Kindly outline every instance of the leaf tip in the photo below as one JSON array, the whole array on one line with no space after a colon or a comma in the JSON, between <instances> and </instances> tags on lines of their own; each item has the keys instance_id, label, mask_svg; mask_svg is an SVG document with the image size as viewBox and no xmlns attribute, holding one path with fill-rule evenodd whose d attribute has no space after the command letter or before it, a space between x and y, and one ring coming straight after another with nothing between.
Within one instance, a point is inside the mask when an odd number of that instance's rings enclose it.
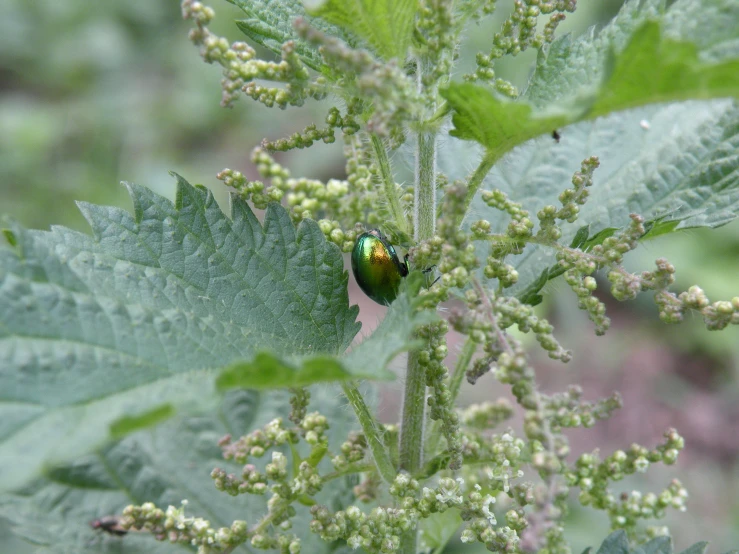
<instances>
[{"instance_id":1,"label":"leaf tip","mask_svg":"<svg viewBox=\"0 0 739 554\"><path fill-rule=\"evenodd\" d=\"M11 229L7 228L3 228L1 231L3 236L8 244L10 246L14 248L16 247L18 243L17 238L15 234Z\"/></svg>"},{"instance_id":2,"label":"leaf tip","mask_svg":"<svg viewBox=\"0 0 739 554\"><path fill-rule=\"evenodd\" d=\"M129 415L121 417L110 423L109 430L111 435L114 439L118 439L135 431L156 425L172 417L175 413L175 409L171 404L167 403L142 413L135 415Z\"/></svg>"}]
</instances>

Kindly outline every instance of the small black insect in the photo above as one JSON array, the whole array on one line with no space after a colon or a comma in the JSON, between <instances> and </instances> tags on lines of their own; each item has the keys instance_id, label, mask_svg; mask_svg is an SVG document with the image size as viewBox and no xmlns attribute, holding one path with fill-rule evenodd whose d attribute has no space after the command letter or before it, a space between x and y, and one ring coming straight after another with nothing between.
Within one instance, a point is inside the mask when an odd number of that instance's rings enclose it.
<instances>
[{"instance_id":1,"label":"small black insect","mask_svg":"<svg viewBox=\"0 0 739 554\"><path fill-rule=\"evenodd\" d=\"M90 522L90 526L94 529L98 529L111 535L121 537L127 534L127 530L120 526L120 519L116 516L106 516Z\"/></svg>"},{"instance_id":2,"label":"small black insect","mask_svg":"<svg viewBox=\"0 0 739 554\"><path fill-rule=\"evenodd\" d=\"M560 142L561 136L557 130L555 128L552 132L552 138L558 143Z\"/></svg>"}]
</instances>

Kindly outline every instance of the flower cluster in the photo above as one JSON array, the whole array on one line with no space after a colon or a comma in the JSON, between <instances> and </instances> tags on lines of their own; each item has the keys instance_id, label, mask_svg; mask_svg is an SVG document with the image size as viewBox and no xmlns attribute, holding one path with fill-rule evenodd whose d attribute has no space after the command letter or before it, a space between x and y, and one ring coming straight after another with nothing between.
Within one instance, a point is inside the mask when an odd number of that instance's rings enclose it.
<instances>
[{"instance_id":1,"label":"flower cluster","mask_svg":"<svg viewBox=\"0 0 739 554\"><path fill-rule=\"evenodd\" d=\"M172 543L198 546L198 554L213 554L230 552L233 548L245 542L248 536L247 523L239 520L233 522L231 526L213 529L209 521L201 518L185 516L185 509L188 501L183 499L180 509L170 505L166 510L161 510L151 503L146 503L140 506L129 506L124 510L120 525L125 529L145 530L152 533L158 540L167 540Z\"/></svg>"},{"instance_id":2,"label":"flower cluster","mask_svg":"<svg viewBox=\"0 0 739 554\"><path fill-rule=\"evenodd\" d=\"M394 60L384 63L377 60L366 50L353 49L341 40L327 35L311 26L304 19L298 19L295 23L295 30L301 38L318 47L321 54L327 65L341 75L341 93L347 98L362 99L373 106L372 115L367 123L367 130L378 135L393 137L397 146L404 141L403 125L415 112L416 88L403 69Z\"/></svg>"},{"instance_id":3,"label":"flower cluster","mask_svg":"<svg viewBox=\"0 0 739 554\"><path fill-rule=\"evenodd\" d=\"M506 545L515 546L518 541L518 532L526 526L522 511L511 509L506 513L504 525L500 525L492 508L496 503L496 496L486 493L480 483L473 486L465 493L465 479L441 477L435 487L422 487L417 480L404 473L399 473L389 488L389 492L395 500L397 508L378 507L367 513L354 506L338 512L331 512L327 507L318 505L311 508L312 515L311 530L329 542L342 539L353 549L361 548L370 553L391 553L399 550L402 535L421 519L450 510L458 510L463 520L467 522L461 538L465 542L480 541L493 551Z\"/></svg>"},{"instance_id":4,"label":"flower cluster","mask_svg":"<svg viewBox=\"0 0 739 554\"><path fill-rule=\"evenodd\" d=\"M556 0L549 2L538 0L516 0L513 12L503 24L501 31L495 34L493 38L493 44L488 54L480 53L476 55L477 69L472 73L464 77L468 80L483 80L494 83L499 92L515 97L517 93L510 83L502 80L495 81L494 61L506 55L516 55L530 47L541 48L554 40L554 34L559 23L565 19L565 12L573 12L576 7L576 0ZM539 16L552 14L543 28L541 32L537 33Z\"/></svg>"},{"instance_id":5,"label":"flower cluster","mask_svg":"<svg viewBox=\"0 0 739 554\"><path fill-rule=\"evenodd\" d=\"M668 507L684 511L687 492L677 480L673 480L663 492L657 495L652 493L644 494L637 491L622 494L619 499L609 489L609 484L636 472L645 473L650 465L659 462L670 465L675 463L679 453L684 447L684 440L673 428L665 432L665 441L652 450L634 443L627 451L619 450L601 461L597 453L581 455L577 460L574 467L566 473L569 484L580 489L579 499L581 504L605 511L609 516L612 527L623 529L633 536L637 534L637 524L639 520L661 518Z\"/></svg>"},{"instance_id":6,"label":"flower cluster","mask_svg":"<svg viewBox=\"0 0 739 554\"><path fill-rule=\"evenodd\" d=\"M644 272L638 276L616 272L609 273L609 279L612 284L612 292L617 299L628 298L634 289L656 291L654 299L660 310L659 314L661 319L666 323L677 323L682 322L686 313L690 311L695 311L701 314L708 330L720 330L730 325L739 325L739 297L735 297L728 301L716 301L711 303L702 289L696 285L677 295L666 288L673 282L674 267L665 258L660 258L655 261L658 270L651 272ZM627 289L629 293L623 293L623 289Z\"/></svg>"},{"instance_id":7,"label":"flower cluster","mask_svg":"<svg viewBox=\"0 0 739 554\"><path fill-rule=\"evenodd\" d=\"M454 408L454 399L446 381L449 375L448 369L443 362L448 353L445 338L449 327L445 321L441 320L423 327L419 330L419 337L425 341L425 347L418 352L418 363L424 370L426 378L426 385L432 393L428 396L427 402L430 409L430 418L435 421L440 421L441 431L447 443L447 450L450 457L449 468L454 469L459 469L462 463L461 444L459 433L459 417Z\"/></svg>"},{"instance_id":8,"label":"flower cluster","mask_svg":"<svg viewBox=\"0 0 739 554\"><path fill-rule=\"evenodd\" d=\"M584 205L589 195L589 189L593 182L593 174L600 164L599 158L592 156L582 161L581 170L574 174L572 180L573 187L565 190L559 195L559 199L562 204L562 208L558 209L553 205L546 206L537 212L540 225L540 229L537 234L537 238L544 240L558 241L562 235L560 228L556 225L556 220L562 220L570 223L574 223L579 213L580 206Z\"/></svg>"},{"instance_id":9,"label":"flower cluster","mask_svg":"<svg viewBox=\"0 0 739 554\"><path fill-rule=\"evenodd\" d=\"M249 457L258 458L264 456L267 451L276 446L287 444L296 444L298 440L298 435L295 429L285 428L282 419L278 418L273 420L262 429L258 429L234 442L229 434L223 437L219 442L224 458L228 460L232 459L239 463L246 463Z\"/></svg>"},{"instance_id":10,"label":"flower cluster","mask_svg":"<svg viewBox=\"0 0 739 554\"><path fill-rule=\"evenodd\" d=\"M211 8L196 0L183 0L181 5L183 18L193 20L197 26L190 33L190 40L201 49L201 55L207 63L217 63L223 67L222 95L222 105L227 106L237 99L240 91L257 101L269 107L276 106L284 108L289 105L300 106L309 98L322 99L326 94L326 84L324 79L320 77L311 82L309 72L295 51L295 42L287 41L282 48L282 58L280 62L272 62L256 59L256 51L244 42L229 43L227 39L217 36L210 32L208 26L215 14ZM267 87L257 84L256 80L262 80L283 83L285 87Z\"/></svg>"},{"instance_id":11,"label":"flower cluster","mask_svg":"<svg viewBox=\"0 0 739 554\"><path fill-rule=\"evenodd\" d=\"M480 404L473 404L461 411L460 417L463 424L469 428L477 428L483 430L495 428L499 424L513 416L513 407L507 399L502 398L495 402L484 402Z\"/></svg>"},{"instance_id":12,"label":"flower cluster","mask_svg":"<svg viewBox=\"0 0 739 554\"><path fill-rule=\"evenodd\" d=\"M367 208L362 199L372 198L376 193L372 170L367 164L357 162L353 153L349 154L347 168L350 172L347 180L330 179L326 184L316 179L300 178L292 178L288 169L278 163L264 149L256 148L252 154L252 161L263 178L269 180L266 184L261 181L249 181L243 173L229 169L224 169L218 173L217 177L230 187L235 189L242 198L251 201L257 208L265 209L270 202L279 201L285 198L292 218L296 223L305 219L315 219L318 214L329 215L336 219L319 219L319 227L326 237L345 251L351 250L357 237L362 231L362 226L352 224L364 219Z\"/></svg>"},{"instance_id":13,"label":"flower cluster","mask_svg":"<svg viewBox=\"0 0 739 554\"><path fill-rule=\"evenodd\" d=\"M433 286L420 292L420 297L424 300L422 306L436 306L439 302L447 300L452 289L463 290L468 286L474 271L479 265L470 234L459 228L463 218L467 190L460 182L447 187L442 208L444 216L437 221L436 236L409 250L410 260L416 268L435 268L439 274L439 278Z\"/></svg>"},{"instance_id":14,"label":"flower cluster","mask_svg":"<svg viewBox=\"0 0 739 554\"><path fill-rule=\"evenodd\" d=\"M341 453L334 457L331 461L334 467L338 470L345 470L350 464L354 464L362 461L366 457L367 444L365 436L361 433L352 432L347 439L341 446Z\"/></svg>"},{"instance_id":15,"label":"flower cluster","mask_svg":"<svg viewBox=\"0 0 739 554\"><path fill-rule=\"evenodd\" d=\"M416 35L420 44L416 47L423 56L428 69L422 73L423 86L426 92L426 104L433 107L435 101L437 84L446 80L451 72L459 40L459 34L467 17L455 18L455 7L453 3L435 0L424 0L420 2L416 24Z\"/></svg>"}]
</instances>

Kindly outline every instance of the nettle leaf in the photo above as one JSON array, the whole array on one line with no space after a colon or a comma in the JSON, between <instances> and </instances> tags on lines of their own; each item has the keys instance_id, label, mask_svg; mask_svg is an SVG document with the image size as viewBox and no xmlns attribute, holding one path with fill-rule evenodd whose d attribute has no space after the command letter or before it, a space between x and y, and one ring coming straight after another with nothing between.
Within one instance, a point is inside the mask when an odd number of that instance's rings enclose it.
<instances>
[{"instance_id":1,"label":"nettle leaf","mask_svg":"<svg viewBox=\"0 0 739 554\"><path fill-rule=\"evenodd\" d=\"M454 109L452 121L455 127L449 132L451 136L464 140L472 140L482 145L497 159L520 143L550 131L567 123L568 118L562 115L544 116L534 116L532 107L524 103L517 103L500 100L485 88L469 83L454 83L440 92Z\"/></svg>"},{"instance_id":2,"label":"nettle leaf","mask_svg":"<svg viewBox=\"0 0 739 554\"><path fill-rule=\"evenodd\" d=\"M626 533L622 530L617 530L607 537L603 542L597 552L597 554L629 554L629 542Z\"/></svg>"},{"instance_id":3,"label":"nettle leaf","mask_svg":"<svg viewBox=\"0 0 739 554\"><path fill-rule=\"evenodd\" d=\"M633 554L672 554L673 551L671 538L667 536L662 536L660 537L656 537L650 540L646 543L633 550Z\"/></svg>"},{"instance_id":4,"label":"nettle leaf","mask_svg":"<svg viewBox=\"0 0 739 554\"><path fill-rule=\"evenodd\" d=\"M444 93L458 112L454 114L455 135L481 143L485 148L470 148L470 144L451 139L440 151L439 164L452 180L465 178L484 154L500 158L479 189L501 189L533 215L546 204L560 205L557 196L568 186L582 159L597 155L602 163L595 173L591 194L574 225L562 224L563 244L568 244L587 226L587 238L580 236L581 248L591 247L627 224L629 213L636 212L648 218L648 238L689 227L715 227L731 221L739 210L739 110L736 103L728 100L650 105L594 117L611 110L619 110L640 103L677 99L738 94L739 67L727 75L739 56L739 40L735 27L725 22L739 15L739 5L729 0L677 0L666 13L663 1L627 2L614 20L597 34L593 31L577 39L566 36L554 41L547 53L540 54L535 71L520 103L504 102L487 91L471 90L468 84L455 85ZM519 273L519 282L510 290L528 303L539 303L542 286L561 273L550 250L530 244L522 255L508 257ZM481 218L491 221L494 232L504 232L509 218L486 206L477 195L465 223ZM550 136L552 124L562 117L581 122L558 128L561 139L558 144ZM507 109L521 117L516 128L507 119ZM716 36L699 30L718 25ZM487 248L481 245L477 255L487 256ZM695 46L678 41L698 39ZM658 35L655 20L659 20L663 32ZM690 82L681 81L683 73L691 76ZM649 49L653 58L640 57ZM527 141L536 132L545 135ZM695 14L695 21L684 14Z\"/></svg>"},{"instance_id":5,"label":"nettle leaf","mask_svg":"<svg viewBox=\"0 0 739 554\"><path fill-rule=\"evenodd\" d=\"M443 551L444 547L454 536L462 525L463 521L461 516L457 510L447 510L446 512L433 514L429 517L421 520L420 526L420 530L422 538L426 547L434 551Z\"/></svg>"},{"instance_id":6,"label":"nettle leaf","mask_svg":"<svg viewBox=\"0 0 739 554\"><path fill-rule=\"evenodd\" d=\"M657 22L647 22L636 31L623 51L615 57L610 75L597 90L588 96L581 95L561 105L551 103L539 112L525 101L512 102L498 98L492 91L469 83L453 83L441 93L454 110L451 135L466 140L475 140L497 159L517 145L562 126L586 119L593 119L613 112L655 103L693 99L739 97L739 59L713 64L699 62L695 45L664 38Z\"/></svg>"},{"instance_id":7,"label":"nettle leaf","mask_svg":"<svg viewBox=\"0 0 739 554\"><path fill-rule=\"evenodd\" d=\"M704 554L708 546L708 542L703 541L694 544L686 549L679 554Z\"/></svg>"},{"instance_id":8,"label":"nettle leaf","mask_svg":"<svg viewBox=\"0 0 739 554\"><path fill-rule=\"evenodd\" d=\"M286 392L233 391L227 394L218 410L206 416L176 418L158 427L131 435L115 444L49 472L47 476L14 493L0 496L0 542L5 553L22 554L97 552L122 554L194 552L191 546L157 542L151 534L131 532L121 538L91 529L90 522L103 517L117 515L128 505L152 501L164 510L169 505L179 506L183 498L188 501L186 514L208 519L214 527L227 526L235 519L245 520L252 526L266 513L266 497L248 496L232 497L217 490L208 475L217 466L231 473L239 472L239 465L223 460L217 441L226 434L238 437L279 417L284 417L289 400ZM312 404L328 417L331 449L337 448L357 423L336 387L312 387ZM346 509L354 483L349 478L328 481L318 497L319 501L336 509ZM304 551L319 554L336 552L335 548L310 532L302 537ZM309 508L296 504L295 527L307 530L310 519ZM249 546L243 546L233 551L244 553L253 551ZM308 456L307 450L299 455Z\"/></svg>"},{"instance_id":9,"label":"nettle leaf","mask_svg":"<svg viewBox=\"0 0 739 554\"><path fill-rule=\"evenodd\" d=\"M59 227L46 232L12 229L15 246L0 248L0 454L0 489L16 488L46 468L94 450L115 436L162 420L178 411L211 409L217 397L214 382L217 370L239 360L249 360L262 351L278 351L284 355L337 355L344 352L361 326L356 321L358 307L348 307L347 276L339 249L326 241L315 222L305 220L296 231L285 209L275 204L268 208L262 226L245 203L234 198L231 221L222 213L210 193L179 178L175 204L142 187L128 185L134 204L134 215L117 208L79 204L94 232L94 237ZM292 383L273 380L272 386L287 386Z\"/></svg>"},{"instance_id":10,"label":"nettle leaf","mask_svg":"<svg viewBox=\"0 0 739 554\"><path fill-rule=\"evenodd\" d=\"M609 62L613 63L613 53L622 51L636 30L646 22L662 19L665 9L665 0L647 0L641 1L630 0L625 2L617 15L603 28L599 30L592 28L577 39L570 34L559 36L548 48L539 51L536 67L522 96L525 101L537 108L544 108L552 102L560 104L570 104L582 97L587 104L601 86L609 69ZM671 38L681 38L682 34Z\"/></svg>"},{"instance_id":11,"label":"nettle leaf","mask_svg":"<svg viewBox=\"0 0 739 554\"><path fill-rule=\"evenodd\" d=\"M644 544L631 549L629 543L626 533L622 530L617 530L609 535L603 542L597 552L597 554L673 554L673 548L670 537L663 536L653 538ZM680 553L683 554L704 554L708 544L707 542L698 542ZM589 546L582 554L586 554L592 550ZM732 554L739 551L732 551L725 554Z\"/></svg>"},{"instance_id":12,"label":"nettle leaf","mask_svg":"<svg viewBox=\"0 0 739 554\"><path fill-rule=\"evenodd\" d=\"M328 70L318 50L297 36L293 27L293 22L299 17L307 19L312 26L331 36L337 37L352 45L355 42L337 27L319 19L309 17L301 0L226 0L241 9L246 15L247 19L237 20L236 25L246 36L254 42L280 55L283 43L291 40L295 42L295 50L297 54L306 65L317 71L324 71Z\"/></svg>"},{"instance_id":13,"label":"nettle leaf","mask_svg":"<svg viewBox=\"0 0 739 554\"><path fill-rule=\"evenodd\" d=\"M616 59L612 73L598 94L596 100L587 115L592 118L616 111L652 103L696 99L706 99L728 97L739 97L739 58L715 64L699 62L697 46L691 43L674 41L660 36L660 26L655 22L649 22L638 29L627 46Z\"/></svg>"},{"instance_id":14,"label":"nettle leaf","mask_svg":"<svg viewBox=\"0 0 739 554\"><path fill-rule=\"evenodd\" d=\"M413 0L323 0L322 2L314 1L309 2L314 6L309 12L362 38L385 60L396 58L402 63L405 59L413 32L417 3Z\"/></svg>"},{"instance_id":15,"label":"nettle leaf","mask_svg":"<svg viewBox=\"0 0 739 554\"><path fill-rule=\"evenodd\" d=\"M739 15L739 6L732 0L677 0L664 14L663 21L666 33L669 37L689 41L697 45L701 60L709 62L716 62L735 57L739 54L739 37L736 27L736 22ZM711 32L705 32L709 27Z\"/></svg>"},{"instance_id":16,"label":"nettle leaf","mask_svg":"<svg viewBox=\"0 0 739 554\"><path fill-rule=\"evenodd\" d=\"M537 211L547 204L559 205L558 195L571 184L572 175L579 170L580 161L592 155L600 157L601 165L595 172L589 199L581 209L576 224L562 224L562 244L571 244L580 228L588 226L588 239L581 247L593 246L629 223L629 213L639 213L649 220L653 230L646 237L689 227L716 227L730 222L739 210L739 106L733 101L715 101L658 105L617 113L599 119L570 126L560 131L562 137L559 144L546 135L513 149L495 165L483 183L481 190L500 189L524 207L534 218ZM519 282L510 289L515 295L537 294L552 275L542 279L542 272L557 270L553 251L537 245L528 245L522 254L506 259L519 271ZM484 153L480 147L471 148L469 143L450 139L440 151L439 164L452 180L464 178L470 170L459 162ZM495 233L505 232L509 218L483 203L478 194L465 221L466 226L480 218L489 220ZM477 255L488 256L487 246L480 245Z\"/></svg>"},{"instance_id":17,"label":"nettle leaf","mask_svg":"<svg viewBox=\"0 0 739 554\"><path fill-rule=\"evenodd\" d=\"M289 385L295 387L326 381L345 381L363 378L392 380L396 375L387 369L389 362L402 352L408 351L417 345L412 333L420 326L431 321L433 315L428 311L420 311L414 306L418 291L424 279L418 271L403 280L400 294L390 306L383 320L370 336L355 346L346 354L340 357L320 355L286 358L275 352L261 352L253 361L240 361L230 365L217 378L217 387L222 390L233 388L272 388Z\"/></svg>"},{"instance_id":18,"label":"nettle leaf","mask_svg":"<svg viewBox=\"0 0 739 554\"><path fill-rule=\"evenodd\" d=\"M523 95L525 101L538 108L543 108L552 103L572 105L580 99L588 103L599 93L608 92L604 85L613 72L618 53L622 54L641 28L658 21L663 32L658 41L651 39L651 44L641 44L652 48L667 41L686 41L696 46L699 60L707 66L739 57L739 40L734 23L739 15L739 8L734 0L677 0L666 10L664 0L628 0L622 7L617 16L598 32L594 28L576 39L569 35L564 35L555 40L548 49L540 52L535 70ZM658 59L641 60L635 70L646 65L656 69L669 61ZM671 61L687 61L691 59L691 52L684 52ZM649 74L650 80L657 75ZM711 33L705 32L710 27Z\"/></svg>"}]
</instances>

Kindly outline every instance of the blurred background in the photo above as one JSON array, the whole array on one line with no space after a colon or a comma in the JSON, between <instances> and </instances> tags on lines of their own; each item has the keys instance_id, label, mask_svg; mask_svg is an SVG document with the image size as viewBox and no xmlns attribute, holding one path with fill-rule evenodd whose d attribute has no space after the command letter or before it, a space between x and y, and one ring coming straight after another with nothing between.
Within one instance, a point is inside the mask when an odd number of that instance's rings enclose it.
<instances>
[{"instance_id":1,"label":"blurred background","mask_svg":"<svg viewBox=\"0 0 739 554\"><path fill-rule=\"evenodd\" d=\"M232 109L220 108L220 68L204 64L187 38L189 24L181 20L178 0L137 0L93 2L86 0L0 0L0 211L29 227L44 229L55 223L86 231L86 225L75 206L74 200L131 207L120 181L133 181L173 199L175 182L168 172L175 170L191 182L209 186L225 209L228 193L214 175L226 166L256 178L249 162L250 151L264 137L275 139L323 119L324 107L283 112L241 99ZM669 520L678 550L700 540L709 540L711 554L739 546L739 328L710 334L698 320L672 327L662 326L649 299L608 306L613 323L611 333L597 339L567 286L555 283L541 312L555 324L558 339L576 354L569 366L553 365L532 348L545 391L560 391L571 383L581 383L589 400L620 390L626 406L614 418L590 430L570 432L574 456L599 446L604 455L637 441L650 447L659 441L664 430L674 425L686 439L687 447L676 467L650 469L645 479L622 482L620 490L661 491L673 477L679 477L691 492L687 514L670 514ZM739 295L739 221L715 231L688 231L650 241L628 260L634 270L649 268L656 257L665 256L676 266L679 290L698 282L713 300ZM340 145L319 145L278 158L296 175L325 179L345 176ZM600 541L608 531L606 518L589 510L574 509L568 532L575 553ZM584 1L559 29L576 33L608 21L620 7L620 0ZM236 41L242 38L232 22L241 12L222 0L211 1L218 14L211 30ZM496 66L496 72L522 86L536 54L529 52ZM381 320L384 310L365 298L352 283L352 301L359 304L366 334ZM465 385L462 401L467 404L507 395L486 376L474 389ZM382 400L385 414L397 414L400 384L385 387ZM473 27L469 42L484 44L487 27ZM446 552L472 552L452 542ZM452 368L456 350L452 345L449 364Z\"/></svg>"}]
</instances>

